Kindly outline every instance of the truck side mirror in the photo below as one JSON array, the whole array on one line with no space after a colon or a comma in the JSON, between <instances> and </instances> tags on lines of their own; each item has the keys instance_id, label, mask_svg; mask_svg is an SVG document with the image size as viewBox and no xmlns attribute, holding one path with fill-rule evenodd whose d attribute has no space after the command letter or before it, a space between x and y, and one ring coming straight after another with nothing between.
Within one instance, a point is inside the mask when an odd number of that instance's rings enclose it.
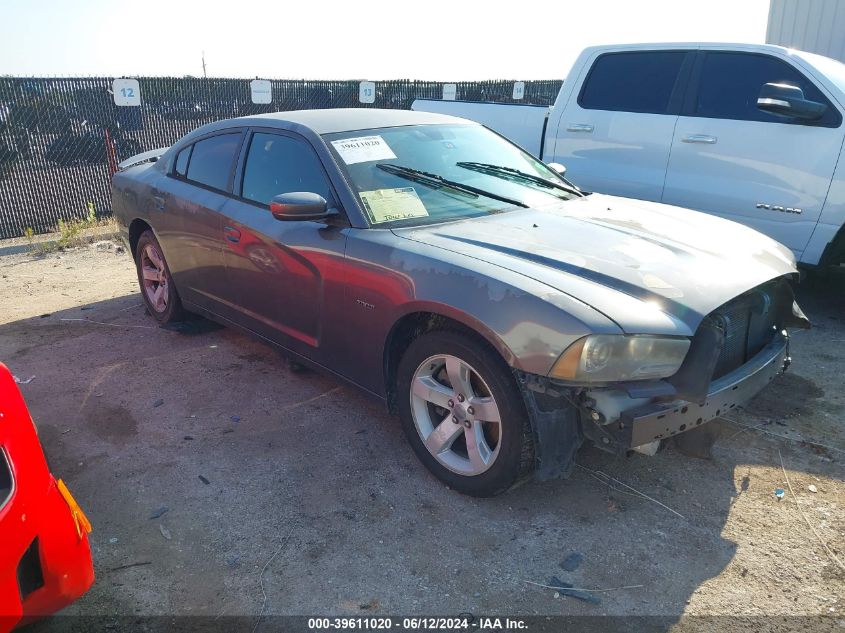
<instances>
[{"instance_id":1,"label":"truck side mirror","mask_svg":"<svg viewBox=\"0 0 845 633\"><path fill-rule=\"evenodd\" d=\"M562 177L565 177L566 171L566 167L559 163L553 162L546 165Z\"/></svg>"},{"instance_id":2,"label":"truck side mirror","mask_svg":"<svg viewBox=\"0 0 845 633\"><path fill-rule=\"evenodd\" d=\"M789 84L773 83L767 83L762 87L757 100L757 107L762 111L779 116L811 121L821 119L827 108L826 104L811 101L806 99L803 92L800 88Z\"/></svg>"}]
</instances>

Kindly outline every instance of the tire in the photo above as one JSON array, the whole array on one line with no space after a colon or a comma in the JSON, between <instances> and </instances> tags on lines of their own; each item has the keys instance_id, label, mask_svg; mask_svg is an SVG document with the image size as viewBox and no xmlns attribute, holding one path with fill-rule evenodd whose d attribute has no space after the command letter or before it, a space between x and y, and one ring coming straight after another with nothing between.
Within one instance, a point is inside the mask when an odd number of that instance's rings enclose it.
<instances>
[{"instance_id":1,"label":"tire","mask_svg":"<svg viewBox=\"0 0 845 633\"><path fill-rule=\"evenodd\" d=\"M184 311L160 245L151 230L147 230L140 235L135 251L135 262L142 297L148 311L160 324L164 324L184 320ZM157 280L152 278L153 273L157 276Z\"/></svg>"},{"instance_id":2,"label":"tire","mask_svg":"<svg viewBox=\"0 0 845 633\"><path fill-rule=\"evenodd\" d=\"M430 472L451 488L470 496L489 497L502 493L528 479L534 470L534 440L526 408L511 370L501 357L482 340L470 334L449 330L438 330L421 335L409 345L398 366L397 381L397 403L403 429L415 453ZM458 389L452 389L452 375L457 375Z\"/></svg>"}]
</instances>

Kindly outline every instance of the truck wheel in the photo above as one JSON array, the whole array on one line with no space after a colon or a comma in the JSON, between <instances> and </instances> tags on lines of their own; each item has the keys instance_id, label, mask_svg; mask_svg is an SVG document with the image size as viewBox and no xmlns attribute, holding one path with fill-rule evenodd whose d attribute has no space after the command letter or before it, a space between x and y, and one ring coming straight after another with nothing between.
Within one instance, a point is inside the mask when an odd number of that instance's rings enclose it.
<instances>
[{"instance_id":1,"label":"truck wheel","mask_svg":"<svg viewBox=\"0 0 845 633\"><path fill-rule=\"evenodd\" d=\"M163 324L182 320L184 316L183 308L159 244L152 231L147 230L139 237L136 247L136 266L142 298L149 312L159 323Z\"/></svg>"},{"instance_id":2,"label":"truck wheel","mask_svg":"<svg viewBox=\"0 0 845 633\"><path fill-rule=\"evenodd\" d=\"M418 337L409 346L399 364L397 379L398 406L403 429L418 457L432 473L451 488L468 495L486 497L501 493L528 479L534 469L534 445L528 414L510 368L495 352L482 342L468 335L452 331L433 331Z\"/></svg>"}]
</instances>

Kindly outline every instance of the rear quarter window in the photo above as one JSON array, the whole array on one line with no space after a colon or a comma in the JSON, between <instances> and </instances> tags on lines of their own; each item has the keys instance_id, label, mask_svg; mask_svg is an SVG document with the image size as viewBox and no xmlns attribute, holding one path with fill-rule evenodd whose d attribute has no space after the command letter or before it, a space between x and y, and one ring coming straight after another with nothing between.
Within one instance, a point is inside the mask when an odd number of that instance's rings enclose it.
<instances>
[{"instance_id":1,"label":"rear quarter window","mask_svg":"<svg viewBox=\"0 0 845 633\"><path fill-rule=\"evenodd\" d=\"M191 145L181 150L177 156L174 167L174 174L180 177L185 178L187 175L188 164L193 145Z\"/></svg>"},{"instance_id":2,"label":"rear quarter window","mask_svg":"<svg viewBox=\"0 0 845 633\"><path fill-rule=\"evenodd\" d=\"M687 51L643 51L641 52L607 53L597 58L590 70L577 102L582 108L587 109L663 114L667 112Z\"/></svg>"}]
</instances>

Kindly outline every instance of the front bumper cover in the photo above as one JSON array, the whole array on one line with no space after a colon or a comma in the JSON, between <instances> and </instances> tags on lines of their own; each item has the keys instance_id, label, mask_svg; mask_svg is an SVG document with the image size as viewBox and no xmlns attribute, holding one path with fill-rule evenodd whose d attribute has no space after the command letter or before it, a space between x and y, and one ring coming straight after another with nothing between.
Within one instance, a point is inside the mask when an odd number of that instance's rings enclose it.
<instances>
[{"instance_id":1,"label":"front bumper cover","mask_svg":"<svg viewBox=\"0 0 845 633\"><path fill-rule=\"evenodd\" d=\"M698 427L743 404L759 393L762 389L789 365L788 337L778 334L774 340L744 365L712 382L705 401L699 404L681 400L651 403L623 412L619 420L603 426L596 425L590 430L599 435L599 447L621 452L667 438Z\"/></svg>"}]
</instances>

